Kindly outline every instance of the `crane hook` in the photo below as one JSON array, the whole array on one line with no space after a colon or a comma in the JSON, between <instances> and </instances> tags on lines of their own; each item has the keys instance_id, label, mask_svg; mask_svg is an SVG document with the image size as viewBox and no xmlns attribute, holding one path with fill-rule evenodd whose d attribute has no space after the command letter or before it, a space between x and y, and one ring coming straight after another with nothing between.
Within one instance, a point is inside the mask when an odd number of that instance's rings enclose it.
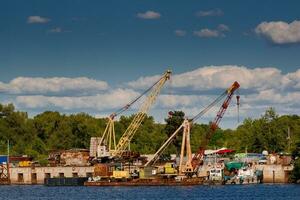
<instances>
[{"instance_id":1,"label":"crane hook","mask_svg":"<svg viewBox=\"0 0 300 200\"><path fill-rule=\"evenodd\" d=\"M238 117L237 115L238 119L237 118L238 122L238 124L240 120L239 117L240 119L239 114L240 100L240 96L238 90L237 92L236 98L237 102L237 113Z\"/></svg>"}]
</instances>

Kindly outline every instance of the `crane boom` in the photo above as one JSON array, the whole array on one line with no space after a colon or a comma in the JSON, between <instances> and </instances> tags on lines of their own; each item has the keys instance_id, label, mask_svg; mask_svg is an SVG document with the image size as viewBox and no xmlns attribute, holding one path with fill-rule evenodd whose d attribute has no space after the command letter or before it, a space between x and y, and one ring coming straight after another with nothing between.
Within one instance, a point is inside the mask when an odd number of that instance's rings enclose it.
<instances>
[{"instance_id":1,"label":"crane boom","mask_svg":"<svg viewBox=\"0 0 300 200\"><path fill-rule=\"evenodd\" d=\"M202 141L200 146L197 151L194 155L191 163L195 173L196 172L197 172L202 160L203 160L204 152L207 145L213 135L218 127L219 124L228 107L234 93L240 86L238 82L236 81L235 81L230 88L228 88L226 92L227 94L226 98L224 101L217 114L210 126L209 132L207 133L206 138Z\"/></svg>"},{"instance_id":2,"label":"crane boom","mask_svg":"<svg viewBox=\"0 0 300 200\"><path fill-rule=\"evenodd\" d=\"M165 142L157 151L154 155L152 159L149 159L147 163L143 166L147 167L150 164L154 164L159 158L159 157L162 153L168 146L172 141L180 130L181 130L184 125L185 124L181 124L177 129Z\"/></svg>"},{"instance_id":3,"label":"crane boom","mask_svg":"<svg viewBox=\"0 0 300 200\"><path fill-rule=\"evenodd\" d=\"M155 85L151 88L150 93L147 97L144 103L140 108L138 112L134 117L134 118L124 133L121 137L116 147L116 150L112 152L113 157L117 156L121 156L121 154L125 151L133 137L136 132L140 126L142 122L146 116L151 106L152 106L166 81L170 79L171 74L171 70L167 70Z\"/></svg>"},{"instance_id":4,"label":"crane boom","mask_svg":"<svg viewBox=\"0 0 300 200\"><path fill-rule=\"evenodd\" d=\"M114 125L114 121L115 117L119 115L127 110L135 103L140 99L154 87L160 80L159 80L152 85L146 90L130 102L125 105L108 116L107 120L108 120L106 127L100 139L101 140L97 142L97 149L97 154L99 153L100 154L96 156L99 157L107 157L112 152L116 150L116 142ZM107 148L108 146L108 150Z\"/></svg>"},{"instance_id":5,"label":"crane boom","mask_svg":"<svg viewBox=\"0 0 300 200\"><path fill-rule=\"evenodd\" d=\"M187 120L189 123L193 123L207 112L214 106L224 98L224 97L232 92L231 97L233 93L239 86L240 85L236 82L234 82L232 86L226 90L212 102L206 107L196 115L192 118L188 120L186 119L178 128L164 143L157 151L151 159L144 165L145 167L151 164L153 164L157 161L159 157L168 146L173 140L182 128L184 132L188 132L187 128L190 128L190 126L187 126ZM225 102L227 102L227 107L228 106L230 99L229 102L227 97L227 101L225 99ZM222 111L222 116L224 115L225 111ZM220 118L219 120L213 120L215 121L220 122ZM193 161L189 161L188 163L189 163Z\"/></svg>"}]
</instances>

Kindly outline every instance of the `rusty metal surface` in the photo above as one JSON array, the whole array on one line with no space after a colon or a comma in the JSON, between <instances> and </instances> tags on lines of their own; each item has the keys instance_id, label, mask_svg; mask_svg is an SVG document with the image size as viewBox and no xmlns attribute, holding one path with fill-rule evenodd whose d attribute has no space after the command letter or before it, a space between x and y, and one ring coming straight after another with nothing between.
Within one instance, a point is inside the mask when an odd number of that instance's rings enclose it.
<instances>
[{"instance_id":1,"label":"rusty metal surface","mask_svg":"<svg viewBox=\"0 0 300 200\"><path fill-rule=\"evenodd\" d=\"M67 166L86 166L88 165L89 155L89 151L83 150L73 151L70 150L62 152L60 156L60 160L61 164L63 164Z\"/></svg>"},{"instance_id":2,"label":"rusty metal surface","mask_svg":"<svg viewBox=\"0 0 300 200\"><path fill-rule=\"evenodd\" d=\"M91 182L85 182L84 185L87 186L183 186L198 185L202 185L204 180L203 178L192 178L190 179L185 179L181 181L177 181L174 179L134 179L129 181L123 182L111 182L107 181Z\"/></svg>"},{"instance_id":3,"label":"rusty metal surface","mask_svg":"<svg viewBox=\"0 0 300 200\"><path fill-rule=\"evenodd\" d=\"M112 176L113 172L113 169L111 169L115 167L114 166L109 164L98 164L94 165L94 176L98 176L105 177Z\"/></svg>"},{"instance_id":4,"label":"rusty metal surface","mask_svg":"<svg viewBox=\"0 0 300 200\"><path fill-rule=\"evenodd\" d=\"M0 185L5 185L10 184L8 171L7 164L0 164Z\"/></svg>"},{"instance_id":5,"label":"rusty metal surface","mask_svg":"<svg viewBox=\"0 0 300 200\"><path fill-rule=\"evenodd\" d=\"M88 166L89 164L89 150L85 149L72 149L68 150L64 150L50 151L48 159L50 166L59 166L57 165L66 166Z\"/></svg>"}]
</instances>

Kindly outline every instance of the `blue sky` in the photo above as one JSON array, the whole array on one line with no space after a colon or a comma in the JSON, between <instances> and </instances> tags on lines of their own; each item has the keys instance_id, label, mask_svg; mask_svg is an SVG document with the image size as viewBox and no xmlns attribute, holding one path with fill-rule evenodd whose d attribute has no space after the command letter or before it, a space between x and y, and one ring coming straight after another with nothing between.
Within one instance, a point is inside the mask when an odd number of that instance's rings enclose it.
<instances>
[{"instance_id":1,"label":"blue sky","mask_svg":"<svg viewBox=\"0 0 300 200\"><path fill-rule=\"evenodd\" d=\"M83 1L79 0L41 1L1 0L0 12L0 99L3 103L12 102L21 110L27 111L32 116L45 110L58 110L66 113L87 112L93 115L104 116L131 99L143 89L133 84L141 80L149 85L155 80L156 75L163 73L167 68L171 68L175 75L174 82L163 91L163 95L176 94L187 103L175 102L172 108L160 101L151 112L159 122L163 120L168 109L184 109L191 116L199 110L232 81L236 75L242 73L246 76L240 80L245 102L242 112L242 118L260 116L265 108L273 106L282 114L299 113L300 63L300 1L294 1L173 1L120 1ZM233 112L223 123L225 127L236 127L236 120ZM103 107L105 97L113 99L117 96L119 101L114 104ZM180 83L182 77L187 80L191 79L195 83ZM84 105L91 99L91 106ZM148 76L148 82L140 78ZM261 72L262 77L258 78L256 74ZM213 112L204 122L212 118ZM243 89L243 80L247 86ZM205 75L209 71L214 74ZM262 73L260 68L266 69ZM206 84L201 86L195 84Z\"/></svg>"}]
</instances>

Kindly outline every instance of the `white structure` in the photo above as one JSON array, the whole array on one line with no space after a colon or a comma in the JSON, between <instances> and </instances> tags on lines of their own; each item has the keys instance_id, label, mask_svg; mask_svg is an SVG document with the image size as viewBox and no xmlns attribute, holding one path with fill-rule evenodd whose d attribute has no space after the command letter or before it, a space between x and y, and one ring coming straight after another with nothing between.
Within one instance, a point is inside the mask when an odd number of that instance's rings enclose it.
<instances>
[{"instance_id":1,"label":"white structure","mask_svg":"<svg viewBox=\"0 0 300 200\"><path fill-rule=\"evenodd\" d=\"M43 184L45 178L64 177L90 177L92 176L94 171L94 167L90 166L86 166L84 167L16 167L10 168L10 176L11 184Z\"/></svg>"}]
</instances>

